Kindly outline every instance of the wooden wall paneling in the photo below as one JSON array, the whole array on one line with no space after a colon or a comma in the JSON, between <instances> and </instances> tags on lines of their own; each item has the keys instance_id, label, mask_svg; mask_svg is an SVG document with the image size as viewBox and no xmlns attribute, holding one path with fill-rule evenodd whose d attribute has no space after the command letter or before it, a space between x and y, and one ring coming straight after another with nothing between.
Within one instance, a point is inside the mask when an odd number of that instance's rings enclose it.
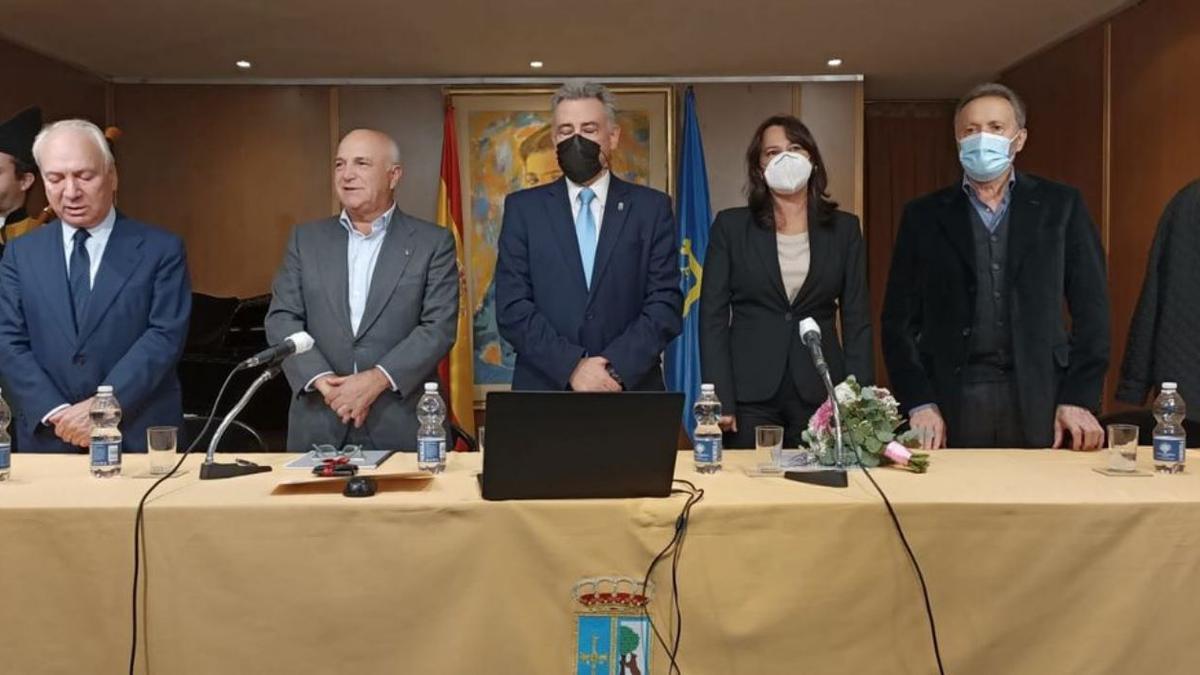
<instances>
[{"instance_id":1,"label":"wooden wall paneling","mask_svg":"<svg viewBox=\"0 0 1200 675\"><path fill-rule=\"evenodd\" d=\"M867 248L868 280L871 298L873 323L876 334L876 382L886 385L888 380L878 338L879 322L894 245L903 208L910 200L951 184L961 177L953 135L953 101L916 101L912 102L871 102L865 106L865 174L864 181L865 203L864 232Z\"/></svg>"},{"instance_id":2,"label":"wooden wall paneling","mask_svg":"<svg viewBox=\"0 0 1200 675\"><path fill-rule=\"evenodd\" d=\"M292 225L329 215L330 168L328 91L322 87L266 86L117 85L115 97L116 120L124 132L119 151L120 205L131 216L155 223L182 235L187 243L192 283L196 291L217 295L246 297L269 292Z\"/></svg>"},{"instance_id":3,"label":"wooden wall paneling","mask_svg":"<svg viewBox=\"0 0 1200 675\"><path fill-rule=\"evenodd\" d=\"M1104 75L1105 27L1099 24L1006 71L1000 79L1022 97L1028 110L1029 140L1015 162L1018 169L1076 187L1081 191L1092 218L1099 228L1103 220L1103 163L1105 79Z\"/></svg>"},{"instance_id":4,"label":"wooden wall paneling","mask_svg":"<svg viewBox=\"0 0 1200 675\"><path fill-rule=\"evenodd\" d=\"M1149 250L1161 213L1172 196L1188 183L1200 177L1200 135L1196 112L1200 109L1200 87L1196 86L1200 63L1200 3L1193 0L1154 0L1129 9L1111 20L1112 154L1111 170L1110 283L1113 312L1113 344L1110 382L1116 382L1132 317L1143 281Z\"/></svg>"}]
</instances>

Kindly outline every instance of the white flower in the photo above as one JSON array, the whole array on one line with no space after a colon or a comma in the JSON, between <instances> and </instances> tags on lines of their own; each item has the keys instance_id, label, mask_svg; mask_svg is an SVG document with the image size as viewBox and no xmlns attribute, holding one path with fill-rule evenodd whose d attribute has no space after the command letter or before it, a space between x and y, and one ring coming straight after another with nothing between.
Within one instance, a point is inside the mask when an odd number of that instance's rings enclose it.
<instances>
[{"instance_id":1,"label":"white flower","mask_svg":"<svg viewBox=\"0 0 1200 675\"><path fill-rule=\"evenodd\" d=\"M837 401L840 405L845 406L855 402L857 398L855 393L853 390L847 383L844 382L837 385L834 390Z\"/></svg>"}]
</instances>

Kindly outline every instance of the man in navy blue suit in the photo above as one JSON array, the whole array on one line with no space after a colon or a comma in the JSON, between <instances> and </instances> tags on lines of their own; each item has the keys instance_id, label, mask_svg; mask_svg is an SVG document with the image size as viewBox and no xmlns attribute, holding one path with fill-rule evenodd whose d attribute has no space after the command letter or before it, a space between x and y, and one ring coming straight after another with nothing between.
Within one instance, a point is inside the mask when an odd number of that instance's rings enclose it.
<instances>
[{"instance_id":1,"label":"man in navy blue suit","mask_svg":"<svg viewBox=\"0 0 1200 675\"><path fill-rule=\"evenodd\" d=\"M495 279L498 331L516 350L514 390L577 391L664 390L661 352L680 331L682 299L678 254L679 242L668 195L623 181L609 172L609 160L620 139L612 94L600 84L569 80L552 96L553 136L563 179L512 194L506 198Z\"/></svg>"},{"instance_id":2,"label":"man in navy blue suit","mask_svg":"<svg viewBox=\"0 0 1200 675\"><path fill-rule=\"evenodd\" d=\"M91 429L89 409L98 385L111 385L124 413L121 425L125 450L145 451L148 426L182 424L181 393L175 370L185 342L192 297L181 238L128 218L113 208L118 173L101 129L84 120L64 120L41 130L32 150L44 182L48 200L59 219L11 243L0 265L0 360L6 398L16 406L18 444L24 452L72 452L89 445Z\"/></svg>"}]
</instances>

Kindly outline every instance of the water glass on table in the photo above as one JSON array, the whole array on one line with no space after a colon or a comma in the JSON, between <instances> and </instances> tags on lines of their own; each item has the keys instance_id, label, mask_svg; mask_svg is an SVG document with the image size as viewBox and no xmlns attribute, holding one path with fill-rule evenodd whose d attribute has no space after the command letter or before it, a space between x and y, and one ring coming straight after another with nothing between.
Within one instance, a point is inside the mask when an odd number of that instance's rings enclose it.
<instances>
[{"instance_id":1,"label":"water glass on table","mask_svg":"<svg viewBox=\"0 0 1200 675\"><path fill-rule=\"evenodd\" d=\"M756 438L756 457L760 470L782 471L782 450L784 431L783 427L770 425L757 426L755 430Z\"/></svg>"},{"instance_id":2,"label":"water glass on table","mask_svg":"<svg viewBox=\"0 0 1200 675\"><path fill-rule=\"evenodd\" d=\"M162 427L150 427L147 431L147 443L149 458L149 474L154 475L164 475L170 472L177 460L176 454L177 450L177 428L168 426Z\"/></svg>"},{"instance_id":3,"label":"water glass on table","mask_svg":"<svg viewBox=\"0 0 1200 675\"><path fill-rule=\"evenodd\" d=\"M1138 449L1139 427L1133 425L1117 424L1107 426L1109 452L1108 457L1108 469L1115 472L1133 472L1137 470L1137 455Z\"/></svg>"}]
</instances>

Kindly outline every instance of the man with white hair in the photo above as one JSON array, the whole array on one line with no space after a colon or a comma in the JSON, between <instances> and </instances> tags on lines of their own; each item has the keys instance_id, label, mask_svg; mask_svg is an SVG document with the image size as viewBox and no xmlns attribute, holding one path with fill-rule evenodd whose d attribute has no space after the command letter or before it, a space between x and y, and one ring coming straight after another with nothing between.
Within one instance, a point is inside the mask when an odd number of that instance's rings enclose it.
<instances>
[{"instance_id":1,"label":"man with white hair","mask_svg":"<svg viewBox=\"0 0 1200 675\"><path fill-rule=\"evenodd\" d=\"M71 452L89 446L91 430L89 409L98 386L111 385L124 413L120 426L126 451L145 451L147 427L182 424L181 390L175 371L186 338L192 295L181 238L123 215L114 208L118 171L101 129L84 120L64 120L44 128L34 141L33 154L42 177L49 202L59 219L11 243L0 265L0 363L4 363L5 395L16 407L16 433L23 452Z\"/></svg>"}]
</instances>

